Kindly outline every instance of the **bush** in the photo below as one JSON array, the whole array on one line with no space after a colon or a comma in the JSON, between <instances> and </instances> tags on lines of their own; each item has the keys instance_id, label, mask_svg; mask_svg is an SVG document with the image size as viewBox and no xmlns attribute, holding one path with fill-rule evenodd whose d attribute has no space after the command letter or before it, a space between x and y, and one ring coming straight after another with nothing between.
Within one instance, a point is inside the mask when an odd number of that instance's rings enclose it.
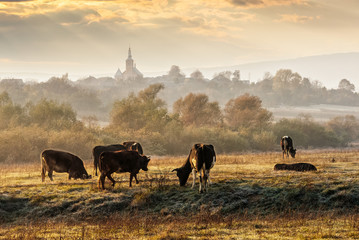
<instances>
[{"instance_id":1,"label":"bush","mask_svg":"<svg viewBox=\"0 0 359 240\"><path fill-rule=\"evenodd\" d=\"M16 128L4 130L0 136L0 162L12 163L27 162L34 162L39 161L39 157L42 150L48 146L48 141L49 133L43 129L38 127L18 127Z\"/></svg>"}]
</instances>

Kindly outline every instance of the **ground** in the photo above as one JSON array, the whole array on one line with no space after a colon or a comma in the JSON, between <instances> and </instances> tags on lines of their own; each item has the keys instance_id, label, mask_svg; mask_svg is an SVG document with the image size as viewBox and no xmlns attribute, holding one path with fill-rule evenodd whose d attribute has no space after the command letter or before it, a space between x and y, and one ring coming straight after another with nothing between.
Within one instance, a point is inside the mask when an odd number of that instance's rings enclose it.
<instances>
[{"instance_id":1,"label":"ground","mask_svg":"<svg viewBox=\"0 0 359 240\"><path fill-rule=\"evenodd\" d=\"M211 173L212 183L208 192L202 194L198 193L198 180L195 189L191 189L191 175L186 187L180 187L175 173L170 170L183 164L186 157L153 157L149 164L149 172L139 172L140 184L129 187L129 173L114 174L115 179L119 181L112 189L110 182L106 179L106 190L98 190L97 178L86 180L67 180L67 173L55 173L53 183L47 176L45 183L41 183L40 160L33 163L12 165L1 164L0 177L0 239L294 239L359 239L359 150L350 150L323 150L299 151L295 159L282 159L282 153L254 153L217 156L217 162ZM275 163L293 163L295 162L307 162L315 165L319 171L309 172L273 171ZM88 172L92 172L92 160L86 160L85 165Z\"/></svg>"}]
</instances>

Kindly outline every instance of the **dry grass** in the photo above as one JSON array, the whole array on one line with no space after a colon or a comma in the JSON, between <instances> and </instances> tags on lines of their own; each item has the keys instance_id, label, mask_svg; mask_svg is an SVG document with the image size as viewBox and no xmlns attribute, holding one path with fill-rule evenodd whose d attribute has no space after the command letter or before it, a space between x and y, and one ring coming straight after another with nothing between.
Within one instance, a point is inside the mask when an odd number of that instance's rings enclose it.
<instances>
[{"instance_id":1,"label":"dry grass","mask_svg":"<svg viewBox=\"0 0 359 240\"><path fill-rule=\"evenodd\" d=\"M355 239L359 238L359 171L359 152L354 150L343 151L333 150L299 151L296 159L285 159L285 163L306 162L314 164L319 171L303 173L273 170L274 165L283 161L280 153L268 153L229 155L221 155L217 157L217 163L211 172L212 184L208 193L198 194L198 183L194 189L190 189L191 176L186 187L182 188L178 186L178 179L171 169L181 166L186 157L152 157L148 172L140 172L139 176L140 184L130 189L128 186L129 174L115 174L115 179L119 180L114 189L107 183L107 190L101 191L97 189L97 179L83 180L67 180L67 174L55 173L53 183L47 177L45 183L41 183L40 164L0 165L0 239L230 239ZM85 163L87 171L92 173L92 164L89 159Z\"/></svg>"}]
</instances>

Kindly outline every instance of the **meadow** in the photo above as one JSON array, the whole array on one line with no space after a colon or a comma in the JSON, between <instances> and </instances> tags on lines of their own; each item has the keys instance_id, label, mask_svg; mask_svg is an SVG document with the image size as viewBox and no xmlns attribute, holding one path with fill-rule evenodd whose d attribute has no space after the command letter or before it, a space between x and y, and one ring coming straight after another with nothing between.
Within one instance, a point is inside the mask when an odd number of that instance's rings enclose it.
<instances>
[{"instance_id":1,"label":"meadow","mask_svg":"<svg viewBox=\"0 0 359 240\"><path fill-rule=\"evenodd\" d=\"M282 160L281 152L218 155L216 164L210 173L212 182L208 192L202 194L198 193L198 179L194 189L191 189L192 175L185 186L180 188L176 174L170 170L183 164L186 157L152 157L148 172L140 171L139 176L140 183L129 188L129 173L114 174L116 182L114 189L106 179L106 190L98 190L97 177L87 180L68 180L66 173L54 173L53 183L46 177L45 183L41 183L40 161L29 164L0 165L0 239L359 239L359 150L299 150L296 158ZM305 172L273 171L274 164L283 163L306 162L314 164L317 168L318 172ZM89 158L85 163L86 170L92 175L92 162Z\"/></svg>"}]
</instances>

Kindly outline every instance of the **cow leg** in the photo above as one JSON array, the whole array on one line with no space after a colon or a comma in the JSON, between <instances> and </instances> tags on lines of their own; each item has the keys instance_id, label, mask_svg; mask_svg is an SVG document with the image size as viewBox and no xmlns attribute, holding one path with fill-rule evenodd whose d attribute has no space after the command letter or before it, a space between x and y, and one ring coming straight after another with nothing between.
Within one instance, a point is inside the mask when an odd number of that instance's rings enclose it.
<instances>
[{"instance_id":1,"label":"cow leg","mask_svg":"<svg viewBox=\"0 0 359 240\"><path fill-rule=\"evenodd\" d=\"M42 177L42 182L46 181L45 180L46 170L43 166L42 169L41 175Z\"/></svg>"},{"instance_id":2,"label":"cow leg","mask_svg":"<svg viewBox=\"0 0 359 240\"><path fill-rule=\"evenodd\" d=\"M97 171L97 163L95 161L94 164L95 176L98 176Z\"/></svg>"},{"instance_id":3,"label":"cow leg","mask_svg":"<svg viewBox=\"0 0 359 240\"><path fill-rule=\"evenodd\" d=\"M134 177L136 181L136 184L139 184L139 182L137 178L137 174L134 174Z\"/></svg>"},{"instance_id":4,"label":"cow leg","mask_svg":"<svg viewBox=\"0 0 359 240\"><path fill-rule=\"evenodd\" d=\"M106 176L106 175L102 173L99 178L98 183L99 190L100 188L101 190L101 185L103 190L104 188L105 190L104 184Z\"/></svg>"},{"instance_id":5,"label":"cow leg","mask_svg":"<svg viewBox=\"0 0 359 240\"><path fill-rule=\"evenodd\" d=\"M132 183L133 175L131 172L130 175L129 187L132 187Z\"/></svg>"},{"instance_id":6,"label":"cow leg","mask_svg":"<svg viewBox=\"0 0 359 240\"><path fill-rule=\"evenodd\" d=\"M203 176L204 186L204 190L207 191L208 186L207 182L209 179L210 174L210 170L205 170L204 177Z\"/></svg>"},{"instance_id":7,"label":"cow leg","mask_svg":"<svg viewBox=\"0 0 359 240\"><path fill-rule=\"evenodd\" d=\"M112 185L114 188L115 184L115 180L112 178L110 173L109 173L106 175L111 182L112 182Z\"/></svg>"},{"instance_id":8,"label":"cow leg","mask_svg":"<svg viewBox=\"0 0 359 240\"><path fill-rule=\"evenodd\" d=\"M48 173L48 175L51 181L53 181L53 176L52 178L53 172L53 170L49 170Z\"/></svg>"},{"instance_id":9,"label":"cow leg","mask_svg":"<svg viewBox=\"0 0 359 240\"><path fill-rule=\"evenodd\" d=\"M196 170L194 169L192 169L193 181L191 189L192 188L195 186L196 174Z\"/></svg>"},{"instance_id":10,"label":"cow leg","mask_svg":"<svg viewBox=\"0 0 359 240\"><path fill-rule=\"evenodd\" d=\"M199 171L199 192L202 193L203 192L202 185L203 178L202 175L202 171L203 170Z\"/></svg>"}]
</instances>

